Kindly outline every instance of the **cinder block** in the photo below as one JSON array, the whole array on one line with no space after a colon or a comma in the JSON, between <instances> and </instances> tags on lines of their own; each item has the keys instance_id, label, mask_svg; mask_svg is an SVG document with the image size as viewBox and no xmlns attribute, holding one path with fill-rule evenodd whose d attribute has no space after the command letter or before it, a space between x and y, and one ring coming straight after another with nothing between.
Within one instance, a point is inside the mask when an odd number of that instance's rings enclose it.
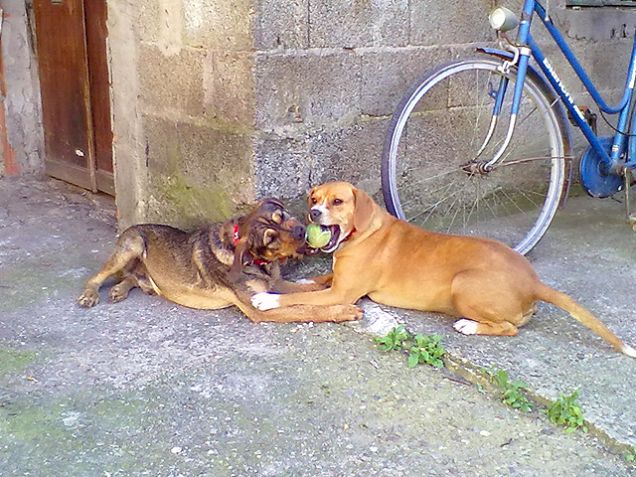
<instances>
[{"instance_id":1,"label":"cinder block","mask_svg":"<svg viewBox=\"0 0 636 477\"><path fill-rule=\"evenodd\" d=\"M573 49L589 76L594 82L598 89L623 89L627 79L627 75L633 38L627 40L620 40L597 42L592 42L581 40L572 43ZM620 96L606 99L613 105L622 97L622 91ZM571 72L570 67L563 62L563 66ZM575 73L566 73L570 76L575 76Z\"/></svg>"},{"instance_id":2,"label":"cinder block","mask_svg":"<svg viewBox=\"0 0 636 477\"><path fill-rule=\"evenodd\" d=\"M261 53L256 56L256 111L257 127L268 130L278 127L298 126L313 127L328 124L351 122L360 112L360 58L352 52L325 53L310 51L285 54Z\"/></svg>"},{"instance_id":3,"label":"cinder block","mask_svg":"<svg viewBox=\"0 0 636 477\"><path fill-rule=\"evenodd\" d=\"M204 73L204 83L205 91L204 95L205 115L232 124L240 128L251 128L254 122L255 112L254 59L253 54L237 53L211 52L205 62Z\"/></svg>"},{"instance_id":4,"label":"cinder block","mask_svg":"<svg viewBox=\"0 0 636 477\"><path fill-rule=\"evenodd\" d=\"M361 110L363 114L375 116L392 115L397 105L415 81L420 79L427 71L450 59L454 55L449 48L417 48L408 48L392 49L384 51L368 51L361 53L362 64L361 83Z\"/></svg>"},{"instance_id":5,"label":"cinder block","mask_svg":"<svg viewBox=\"0 0 636 477\"><path fill-rule=\"evenodd\" d=\"M410 7L411 11L410 18L410 45L453 45L489 41L496 37L488 22L488 16L492 7L492 0L448 0L444 1L426 0L410 0Z\"/></svg>"},{"instance_id":6,"label":"cinder block","mask_svg":"<svg viewBox=\"0 0 636 477\"><path fill-rule=\"evenodd\" d=\"M157 47L145 44L139 46L138 70L140 85L141 101L145 108L152 111L177 110L189 115L200 115L203 111L203 71L202 63L207 52L198 50L182 49L175 55L166 55Z\"/></svg>"},{"instance_id":7,"label":"cinder block","mask_svg":"<svg viewBox=\"0 0 636 477\"><path fill-rule=\"evenodd\" d=\"M180 49L183 24L183 0L141 0L134 2L130 2L119 0L109 0L109 18L114 18L126 16L135 28L135 36L142 41L160 44L170 49Z\"/></svg>"},{"instance_id":8,"label":"cinder block","mask_svg":"<svg viewBox=\"0 0 636 477\"><path fill-rule=\"evenodd\" d=\"M555 17L555 22L559 27L560 30L570 38L574 38L591 41L626 40L630 47L633 34L634 15L631 10L627 10L608 8L603 8L583 9L577 10L558 8L553 8L551 15ZM632 18L631 26L626 20L626 14Z\"/></svg>"},{"instance_id":9,"label":"cinder block","mask_svg":"<svg viewBox=\"0 0 636 477\"><path fill-rule=\"evenodd\" d=\"M147 0L138 2L131 3L130 8L135 19L135 24L137 27L137 34L140 40L150 42L158 42L162 29L161 22L165 21L164 16L165 13L160 4L157 0Z\"/></svg>"},{"instance_id":10,"label":"cinder block","mask_svg":"<svg viewBox=\"0 0 636 477\"><path fill-rule=\"evenodd\" d=\"M148 199L147 220L158 221L179 226L190 226L205 222L222 220L232 215L238 208L254 200L253 176L251 163L252 153L252 138L248 135L233 134L198 125L144 115L145 161L148 171L147 195Z\"/></svg>"},{"instance_id":11,"label":"cinder block","mask_svg":"<svg viewBox=\"0 0 636 477\"><path fill-rule=\"evenodd\" d=\"M296 48L309 48L309 0L257 0L256 11L253 28L254 45L257 50L285 49Z\"/></svg>"},{"instance_id":12,"label":"cinder block","mask_svg":"<svg viewBox=\"0 0 636 477\"><path fill-rule=\"evenodd\" d=\"M304 195L310 187L311 173L314 160L309 153L309 143L304 135L293 137L282 136L275 134L263 134L256 140L255 165L256 187L259 197L272 196L284 198L296 198Z\"/></svg>"},{"instance_id":13,"label":"cinder block","mask_svg":"<svg viewBox=\"0 0 636 477\"><path fill-rule=\"evenodd\" d=\"M402 46L408 44L409 6L409 0L376 0L372 1L364 0L345 1L339 0L310 1L309 10L309 46L313 48L336 47L352 48L366 46Z\"/></svg>"},{"instance_id":14,"label":"cinder block","mask_svg":"<svg viewBox=\"0 0 636 477\"><path fill-rule=\"evenodd\" d=\"M363 121L349 127L338 129L334 131L315 134L310 137L310 147L309 152L313 162L310 182L311 186L332 180L345 180L362 187L368 192L377 196L380 186L381 157L384 141L388 128L389 120L384 118Z\"/></svg>"},{"instance_id":15,"label":"cinder block","mask_svg":"<svg viewBox=\"0 0 636 477\"><path fill-rule=\"evenodd\" d=\"M184 19L183 36L185 45L228 51L243 51L252 49L252 40L251 25L253 18L252 0L183 0Z\"/></svg>"},{"instance_id":16,"label":"cinder block","mask_svg":"<svg viewBox=\"0 0 636 477\"><path fill-rule=\"evenodd\" d=\"M261 197L271 195L286 198L304 198L306 193L311 187L332 180L347 180L380 198L380 180L381 154L388 123L388 119L373 119L342 128L332 130L318 129L294 135L263 134L256 142L255 167L257 195Z\"/></svg>"}]
</instances>

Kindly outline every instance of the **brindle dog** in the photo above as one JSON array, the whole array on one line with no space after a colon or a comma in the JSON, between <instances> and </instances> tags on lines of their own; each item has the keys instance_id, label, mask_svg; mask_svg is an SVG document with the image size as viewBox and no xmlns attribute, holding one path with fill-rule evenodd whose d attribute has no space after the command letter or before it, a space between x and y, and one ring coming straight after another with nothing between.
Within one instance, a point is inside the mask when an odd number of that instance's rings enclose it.
<instances>
[{"instance_id":1,"label":"brindle dog","mask_svg":"<svg viewBox=\"0 0 636 477\"><path fill-rule=\"evenodd\" d=\"M359 319L362 312L353 305L319 306L304 305L263 312L251 306L250 298L255 292L270 291L284 293L322 289L321 285L292 283L281 279L279 260L301 257L305 247L305 227L287 212L281 202L275 199L264 199L250 213L221 223L209 225L189 233L169 226L152 224L135 225L125 230L118 239L114 251L98 273L89 279L77 302L82 306L91 307L99 302L99 288L111 276L119 277L119 282L110 289L110 298L114 303L125 299L132 288L138 287L147 294L158 294L178 304L197 309L218 309L235 305L254 322L270 321L277 322L338 322Z\"/></svg>"}]
</instances>

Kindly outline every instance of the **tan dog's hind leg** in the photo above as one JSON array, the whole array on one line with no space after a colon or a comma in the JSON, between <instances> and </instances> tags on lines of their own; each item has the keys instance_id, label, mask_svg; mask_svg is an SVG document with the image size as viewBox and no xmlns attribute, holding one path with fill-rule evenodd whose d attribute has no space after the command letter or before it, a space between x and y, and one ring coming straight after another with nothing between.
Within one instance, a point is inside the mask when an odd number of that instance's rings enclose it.
<instances>
[{"instance_id":1,"label":"tan dog's hind leg","mask_svg":"<svg viewBox=\"0 0 636 477\"><path fill-rule=\"evenodd\" d=\"M481 335L504 336L516 336L518 333L518 327L507 321L497 323L489 322L480 322L469 319L460 319L454 323L454 329L459 332L466 335Z\"/></svg>"},{"instance_id":2,"label":"tan dog's hind leg","mask_svg":"<svg viewBox=\"0 0 636 477\"><path fill-rule=\"evenodd\" d=\"M86 284L84 291L77 300L78 304L85 307L91 307L99 302L99 289L105 280L111 276L126 269L136 260L141 257L144 251L144 240L135 229L127 229L118 240L114 251L98 273L89 279Z\"/></svg>"},{"instance_id":3,"label":"tan dog's hind leg","mask_svg":"<svg viewBox=\"0 0 636 477\"><path fill-rule=\"evenodd\" d=\"M471 335L514 336L518 334L518 327L528 321L534 308L522 311L522 306L516 298L513 289L506 292L505 285L498 283L486 283L481 273L462 272L454 277L452 283L452 300L456 313L466 318L456 321L453 328L462 334Z\"/></svg>"}]
</instances>

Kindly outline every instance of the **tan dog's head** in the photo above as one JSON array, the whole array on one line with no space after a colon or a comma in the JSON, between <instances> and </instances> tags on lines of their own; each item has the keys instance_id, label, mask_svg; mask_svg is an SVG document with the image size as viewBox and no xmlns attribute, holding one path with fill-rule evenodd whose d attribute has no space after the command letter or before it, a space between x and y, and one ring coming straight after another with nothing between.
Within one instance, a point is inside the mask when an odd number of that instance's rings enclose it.
<instances>
[{"instance_id":1,"label":"tan dog's head","mask_svg":"<svg viewBox=\"0 0 636 477\"><path fill-rule=\"evenodd\" d=\"M346 182L330 182L315 187L310 191L308 197L309 217L310 221L329 228L331 233L331 241L320 250L327 253L335 251L342 243L350 238L354 232L359 233L363 231L370 225L374 210L374 202L365 192Z\"/></svg>"}]
</instances>

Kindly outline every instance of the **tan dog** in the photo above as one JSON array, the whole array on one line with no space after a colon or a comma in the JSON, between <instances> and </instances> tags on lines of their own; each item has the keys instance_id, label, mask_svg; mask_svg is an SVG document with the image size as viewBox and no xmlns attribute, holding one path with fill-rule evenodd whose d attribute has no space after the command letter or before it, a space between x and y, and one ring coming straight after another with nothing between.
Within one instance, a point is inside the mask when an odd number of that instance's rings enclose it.
<instances>
[{"instance_id":1,"label":"tan dog","mask_svg":"<svg viewBox=\"0 0 636 477\"><path fill-rule=\"evenodd\" d=\"M264 199L248 214L231 219L223 223L208 225L192 232L186 232L166 225L144 224L133 226L125 230L118 239L114 251L98 273L89 279L77 302L82 306L91 307L99 302L99 287L111 276L118 277L118 283L111 288L110 297L114 303L125 299L132 288L137 287L150 294L158 294L178 304L197 309L218 309L235 305L253 321L297 322L348 321L361 317L361 311L352 305L338 305L330 307L302 306L263 312L252 307L249 300L253 293L261 291L291 292L325 288L319 285L290 283L281 278L278 260L299 256L305 247L305 228L285 210L281 202L275 199Z\"/></svg>"},{"instance_id":2,"label":"tan dog","mask_svg":"<svg viewBox=\"0 0 636 477\"><path fill-rule=\"evenodd\" d=\"M458 332L466 334L514 336L533 314L537 300L551 303L567 311L577 320L600 336L618 350L632 357L636 357L636 350L622 342L602 323L570 297L543 284L526 258L500 242L478 238L447 235L424 230L392 216L380 207L364 192L345 182L332 182L313 188L308 198L311 221L331 228L332 240L321 250L335 253L333 257L333 273L312 279L318 284L332 284L325 290L288 294L258 293L252 299L253 305L262 310L301 304L323 305L352 304L365 295L379 303L392 306L441 313L463 318L455 322L454 327Z\"/></svg>"}]
</instances>

